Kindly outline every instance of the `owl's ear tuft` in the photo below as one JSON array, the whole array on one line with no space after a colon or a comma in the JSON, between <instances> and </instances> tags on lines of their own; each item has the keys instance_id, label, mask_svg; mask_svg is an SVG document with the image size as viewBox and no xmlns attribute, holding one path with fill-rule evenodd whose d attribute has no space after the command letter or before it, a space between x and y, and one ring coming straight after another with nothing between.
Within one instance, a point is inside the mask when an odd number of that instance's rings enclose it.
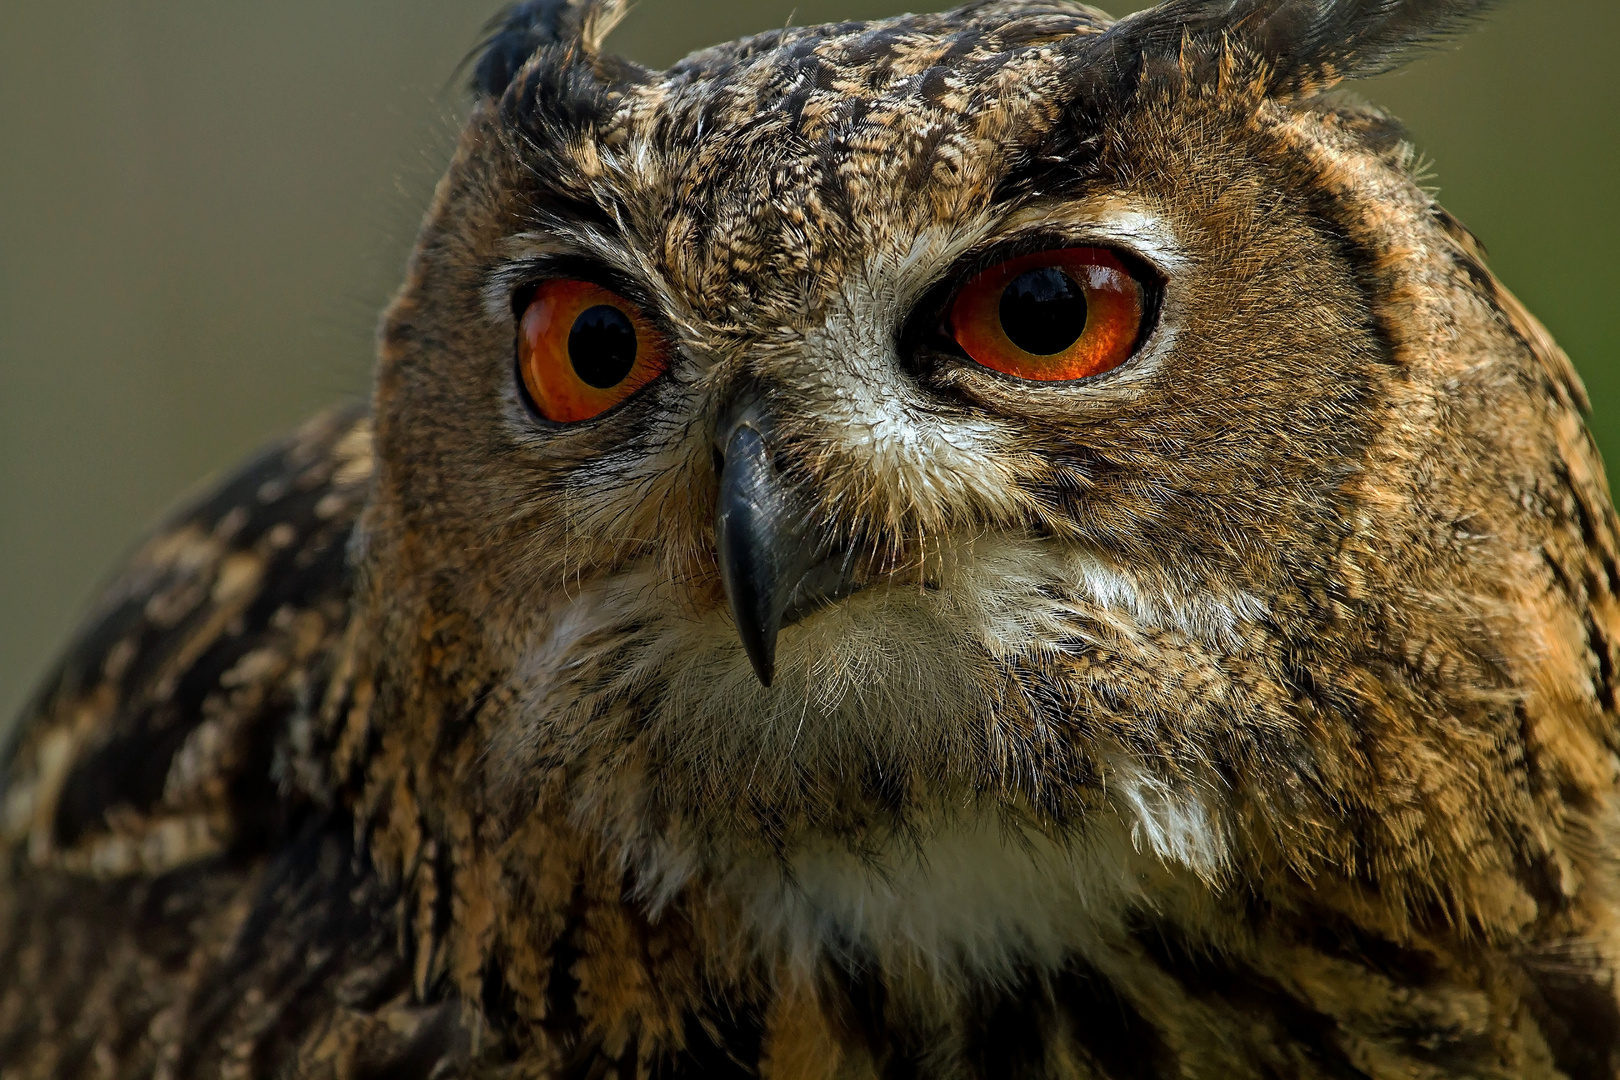
<instances>
[{"instance_id":1,"label":"owl's ear tuft","mask_svg":"<svg viewBox=\"0 0 1620 1080\"><path fill-rule=\"evenodd\" d=\"M488 24L486 37L479 47L471 81L473 92L483 97L496 98L503 93L526 62L542 49L559 46L591 60L599 55L603 40L629 9L626 0L526 0L509 7Z\"/></svg>"},{"instance_id":2,"label":"owl's ear tuft","mask_svg":"<svg viewBox=\"0 0 1620 1080\"><path fill-rule=\"evenodd\" d=\"M1343 80L1382 73L1400 65L1415 49L1446 39L1484 13L1494 0L1169 0L1123 19L1104 35L1117 68L1135 68L1158 59L1174 59L1184 68L1203 59L1216 60L1236 46L1265 65L1268 92L1282 95L1317 92Z\"/></svg>"}]
</instances>

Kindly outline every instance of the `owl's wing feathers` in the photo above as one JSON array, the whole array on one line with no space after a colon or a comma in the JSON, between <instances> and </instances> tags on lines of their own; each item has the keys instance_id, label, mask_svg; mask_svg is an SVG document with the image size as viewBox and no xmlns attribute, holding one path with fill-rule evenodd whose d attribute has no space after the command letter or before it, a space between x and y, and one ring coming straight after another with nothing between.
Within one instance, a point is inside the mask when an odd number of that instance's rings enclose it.
<instances>
[{"instance_id":1,"label":"owl's wing feathers","mask_svg":"<svg viewBox=\"0 0 1620 1080\"><path fill-rule=\"evenodd\" d=\"M284 717L304 705L322 660L347 623L349 592L346 546L370 477L369 421L351 412L327 414L268 452L171 520L140 547L111 586L17 728L7 783L8 835L26 839L30 860L106 875L161 872L209 853L227 851L276 825L256 818L274 800L271 776L262 767L266 716Z\"/></svg>"},{"instance_id":2,"label":"owl's wing feathers","mask_svg":"<svg viewBox=\"0 0 1620 1080\"><path fill-rule=\"evenodd\" d=\"M285 1061L309 1044L311 1018L319 1016L324 1051L372 1062L441 1036L445 1018L402 1000L410 981L385 912L394 901L381 883L357 874L351 824L296 791L311 788L294 775L310 710L318 706L348 625L351 587L347 549L372 473L370 422L363 410L350 409L321 416L170 520L134 554L13 732L0 769L5 854L0 864L0 967L0 1059L6 1066L67 1075L74 1061L166 1062L180 1074L216 1074L221 1054ZM349 1023L344 994L366 1003L367 1020ZM385 1046L375 1036L381 1014L394 1029ZM343 971L341 986L326 986L321 972Z\"/></svg>"}]
</instances>

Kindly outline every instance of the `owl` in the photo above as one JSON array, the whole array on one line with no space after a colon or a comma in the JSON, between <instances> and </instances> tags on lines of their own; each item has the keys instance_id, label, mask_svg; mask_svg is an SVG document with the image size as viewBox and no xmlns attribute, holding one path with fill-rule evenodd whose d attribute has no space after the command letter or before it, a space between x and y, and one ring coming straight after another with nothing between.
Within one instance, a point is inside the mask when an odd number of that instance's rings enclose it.
<instances>
[{"instance_id":1,"label":"owl","mask_svg":"<svg viewBox=\"0 0 1620 1080\"><path fill-rule=\"evenodd\" d=\"M1487 270L1480 244L1421 187L1397 122L1334 87L1393 64L1476 14L1476 0L1171 0L1120 21L1064 0L983 0L947 13L779 30L708 49L654 72L604 51L621 0L534 0L499 16L473 64L475 105L382 329L372 402L321 416L173 519L135 553L10 737L0 801L0 1077L1053 1078L1599 1078L1620 1076L1620 546L1581 386L1564 352Z\"/></svg>"}]
</instances>

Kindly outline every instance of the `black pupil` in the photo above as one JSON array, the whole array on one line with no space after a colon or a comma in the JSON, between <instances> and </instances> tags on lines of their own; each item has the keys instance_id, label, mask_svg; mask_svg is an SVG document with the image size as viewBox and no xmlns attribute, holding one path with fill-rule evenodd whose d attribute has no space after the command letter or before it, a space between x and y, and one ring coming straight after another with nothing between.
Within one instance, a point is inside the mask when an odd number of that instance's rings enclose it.
<instances>
[{"instance_id":1,"label":"black pupil","mask_svg":"<svg viewBox=\"0 0 1620 1080\"><path fill-rule=\"evenodd\" d=\"M578 377L588 385L601 389L609 389L623 382L633 368L637 352L636 332L628 317L617 308L609 305L598 305L587 309L577 317L570 331L568 342L569 358Z\"/></svg>"},{"instance_id":2,"label":"black pupil","mask_svg":"<svg viewBox=\"0 0 1620 1080\"><path fill-rule=\"evenodd\" d=\"M1087 306L1083 290L1067 275L1055 266L1029 270L1016 278L1005 288L1000 300L999 315L1004 332L1014 345L1032 354L1051 355L1063 352L1081 337L1087 321Z\"/></svg>"}]
</instances>

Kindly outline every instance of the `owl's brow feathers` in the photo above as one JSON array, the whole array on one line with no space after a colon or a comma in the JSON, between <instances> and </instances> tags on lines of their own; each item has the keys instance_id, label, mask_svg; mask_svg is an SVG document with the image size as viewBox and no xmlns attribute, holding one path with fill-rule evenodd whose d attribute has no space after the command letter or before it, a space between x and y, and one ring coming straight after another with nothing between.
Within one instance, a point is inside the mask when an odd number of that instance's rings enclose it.
<instances>
[{"instance_id":1,"label":"owl's brow feathers","mask_svg":"<svg viewBox=\"0 0 1620 1080\"><path fill-rule=\"evenodd\" d=\"M1413 49L1447 39L1489 8L1496 0L1167 0L1150 9L1125 17L1091 40L1078 40L1075 70L1084 73L1076 94L1130 94L1146 67L1156 62L1202 60L1207 78L1217 78L1216 59L1230 46L1239 46L1267 66L1267 90L1276 95L1310 94L1343 80L1377 74L1399 66ZM620 81L640 81L646 70L600 52L603 39L628 11L628 0L530 0L512 6L491 22L470 84L477 95L499 98L525 67L548 73L556 89L571 81L575 109L593 101L593 92ZM1009 17L1026 13L1079 14L1077 7L1065 4L1007 4L993 1L979 6L1008 8ZM553 122L575 110L559 110L547 116Z\"/></svg>"},{"instance_id":2,"label":"owl's brow feathers","mask_svg":"<svg viewBox=\"0 0 1620 1080\"><path fill-rule=\"evenodd\" d=\"M724 126L727 109L775 127L789 141L811 137L804 104L821 88L839 82L842 119L815 122L823 138L851 132L848 121L899 94L935 106L934 96L959 96L949 84L993 85L1000 68L1021 70L1031 48L1043 49L1042 69L1063 71L1062 79L1034 93L1045 102L1023 117L1005 116L1010 131L1024 130L1025 147L1009 156L990 196L996 204L1058 183L1085 173L1095 134L1160 75L1217 88L1238 77L1251 93L1286 99L1310 98L1344 80L1394 68L1414 49L1443 39L1483 12L1495 0L1171 0L1111 24L1087 8L1057 0L993 0L964 9L973 28L957 35L926 72L907 68L906 89L881 84L881 74L914 47L913 34L939 34L931 16L904 16L842 41L840 52L828 53L824 34L789 27L707 50L659 74L602 51L603 39L628 11L627 0L530 0L514 5L490 23L470 85L475 95L495 101L500 130L517 160L533 162L532 226L558 231L589 221L607 238L623 231L628 214L612 190L578 173L575 151L588 153L598 140L614 141L616 101L637 85L707 83L703 108L680 138L695 152L709 127ZM824 213L836 215L845 201L834 167L823 172ZM924 153L892 181L909 189L922 183L935 155ZM758 58L775 72L748 92L742 72ZM725 151L715 150L703 167L724 166ZM960 102L934 115L949 123ZM845 151L829 143L826 162Z\"/></svg>"}]
</instances>

